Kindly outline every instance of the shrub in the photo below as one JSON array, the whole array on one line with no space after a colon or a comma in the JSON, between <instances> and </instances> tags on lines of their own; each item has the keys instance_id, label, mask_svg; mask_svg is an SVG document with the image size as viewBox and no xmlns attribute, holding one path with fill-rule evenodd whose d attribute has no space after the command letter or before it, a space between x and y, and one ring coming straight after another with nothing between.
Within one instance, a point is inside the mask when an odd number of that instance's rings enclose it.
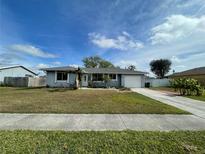
<instances>
[{"instance_id":1,"label":"shrub","mask_svg":"<svg viewBox=\"0 0 205 154\"><path fill-rule=\"evenodd\" d=\"M119 87L119 89L118 87L119 91L131 91L131 89L126 87Z\"/></svg>"},{"instance_id":2,"label":"shrub","mask_svg":"<svg viewBox=\"0 0 205 154\"><path fill-rule=\"evenodd\" d=\"M0 87L8 87L9 85L2 82L0 82Z\"/></svg>"},{"instance_id":3,"label":"shrub","mask_svg":"<svg viewBox=\"0 0 205 154\"><path fill-rule=\"evenodd\" d=\"M176 90L174 91L178 91L180 94L181 95L194 95L192 96L196 95L199 96L203 94L203 88L202 88L197 80L190 78L177 78L179 79L174 79L170 81L171 87L172 87Z\"/></svg>"}]
</instances>

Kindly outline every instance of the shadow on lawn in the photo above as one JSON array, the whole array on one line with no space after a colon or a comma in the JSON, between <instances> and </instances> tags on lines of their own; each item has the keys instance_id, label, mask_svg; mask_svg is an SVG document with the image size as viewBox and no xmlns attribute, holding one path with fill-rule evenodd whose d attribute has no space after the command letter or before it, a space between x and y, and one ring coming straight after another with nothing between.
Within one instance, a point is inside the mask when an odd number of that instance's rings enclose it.
<instances>
[{"instance_id":1,"label":"shadow on lawn","mask_svg":"<svg viewBox=\"0 0 205 154\"><path fill-rule=\"evenodd\" d=\"M69 88L51 88L53 89L48 89L48 92L59 92L72 91L77 89Z\"/></svg>"},{"instance_id":2,"label":"shadow on lawn","mask_svg":"<svg viewBox=\"0 0 205 154\"><path fill-rule=\"evenodd\" d=\"M44 87L19 87L15 89L18 90L29 90L42 89L47 89Z\"/></svg>"},{"instance_id":3,"label":"shadow on lawn","mask_svg":"<svg viewBox=\"0 0 205 154\"><path fill-rule=\"evenodd\" d=\"M72 88L53 88L39 87L23 87L21 88L16 88L16 90L39 90L37 89L41 90L39 89L45 90L49 92L62 92L74 90L76 89Z\"/></svg>"}]
</instances>

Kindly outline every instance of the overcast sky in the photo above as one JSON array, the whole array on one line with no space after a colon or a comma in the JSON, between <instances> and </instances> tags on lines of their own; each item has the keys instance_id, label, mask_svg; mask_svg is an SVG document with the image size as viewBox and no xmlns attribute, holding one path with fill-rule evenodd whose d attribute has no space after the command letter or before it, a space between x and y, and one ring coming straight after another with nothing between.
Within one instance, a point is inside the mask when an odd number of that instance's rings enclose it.
<instances>
[{"instance_id":1,"label":"overcast sky","mask_svg":"<svg viewBox=\"0 0 205 154\"><path fill-rule=\"evenodd\" d=\"M172 69L179 71L201 66L205 66L205 0L102 0L8 0L0 0L0 65L20 64L34 69L45 67L53 66L74 65L72 66L82 65L81 61L83 57L94 55L98 55L106 59L119 66L124 67L130 64L135 64L138 70L149 71L149 62L154 59L165 58L172 60Z\"/></svg>"}]
</instances>

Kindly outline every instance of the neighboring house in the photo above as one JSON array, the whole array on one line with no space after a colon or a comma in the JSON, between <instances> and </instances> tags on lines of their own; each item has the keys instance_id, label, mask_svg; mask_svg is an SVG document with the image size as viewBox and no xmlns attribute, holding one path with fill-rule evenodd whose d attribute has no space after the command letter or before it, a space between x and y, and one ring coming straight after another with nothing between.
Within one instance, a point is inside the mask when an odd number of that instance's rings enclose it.
<instances>
[{"instance_id":1,"label":"neighboring house","mask_svg":"<svg viewBox=\"0 0 205 154\"><path fill-rule=\"evenodd\" d=\"M146 72L137 71L133 71L125 69L115 68L84 68L64 67L53 67L55 68L51 68L41 69L47 72L47 85L50 87L73 87L77 85L81 86L82 87L132 87L144 87L145 77ZM104 80L106 76L109 76L109 79L106 83L105 80Z\"/></svg>"},{"instance_id":2,"label":"neighboring house","mask_svg":"<svg viewBox=\"0 0 205 154\"><path fill-rule=\"evenodd\" d=\"M184 77L189 78L193 78L197 80L203 85L205 86L205 67L199 67L197 68L196 68L180 72L176 73L175 73L169 76L169 78L179 78Z\"/></svg>"},{"instance_id":3,"label":"neighboring house","mask_svg":"<svg viewBox=\"0 0 205 154\"><path fill-rule=\"evenodd\" d=\"M32 71L28 69L23 66L18 65L16 66L10 66L4 67L0 67L0 81L1 83L4 82L4 77L33 77L38 75Z\"/></svg>"}]
</instances>

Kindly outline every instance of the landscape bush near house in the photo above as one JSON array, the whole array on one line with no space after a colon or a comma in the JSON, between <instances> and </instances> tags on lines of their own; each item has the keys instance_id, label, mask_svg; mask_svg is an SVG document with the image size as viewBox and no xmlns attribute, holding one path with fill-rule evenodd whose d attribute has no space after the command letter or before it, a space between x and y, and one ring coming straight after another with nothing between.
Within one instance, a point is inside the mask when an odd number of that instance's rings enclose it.
<instances>
[{"instance_id":1,"label":"landscape bush near house","mask_svg":"<svg viewBox=\"0 0 205 154\"><path fill-rule=\"evenodd\" d=\"M194 79L190 78L180 78L171 80L170 79L170 83L173 88L181 94L179 95L185 95L190 96L190 95L194 96L198 95L196 96L201 96L203 93L203 87L201 87L198 81Z\"/></svg>"}]
</instances>

